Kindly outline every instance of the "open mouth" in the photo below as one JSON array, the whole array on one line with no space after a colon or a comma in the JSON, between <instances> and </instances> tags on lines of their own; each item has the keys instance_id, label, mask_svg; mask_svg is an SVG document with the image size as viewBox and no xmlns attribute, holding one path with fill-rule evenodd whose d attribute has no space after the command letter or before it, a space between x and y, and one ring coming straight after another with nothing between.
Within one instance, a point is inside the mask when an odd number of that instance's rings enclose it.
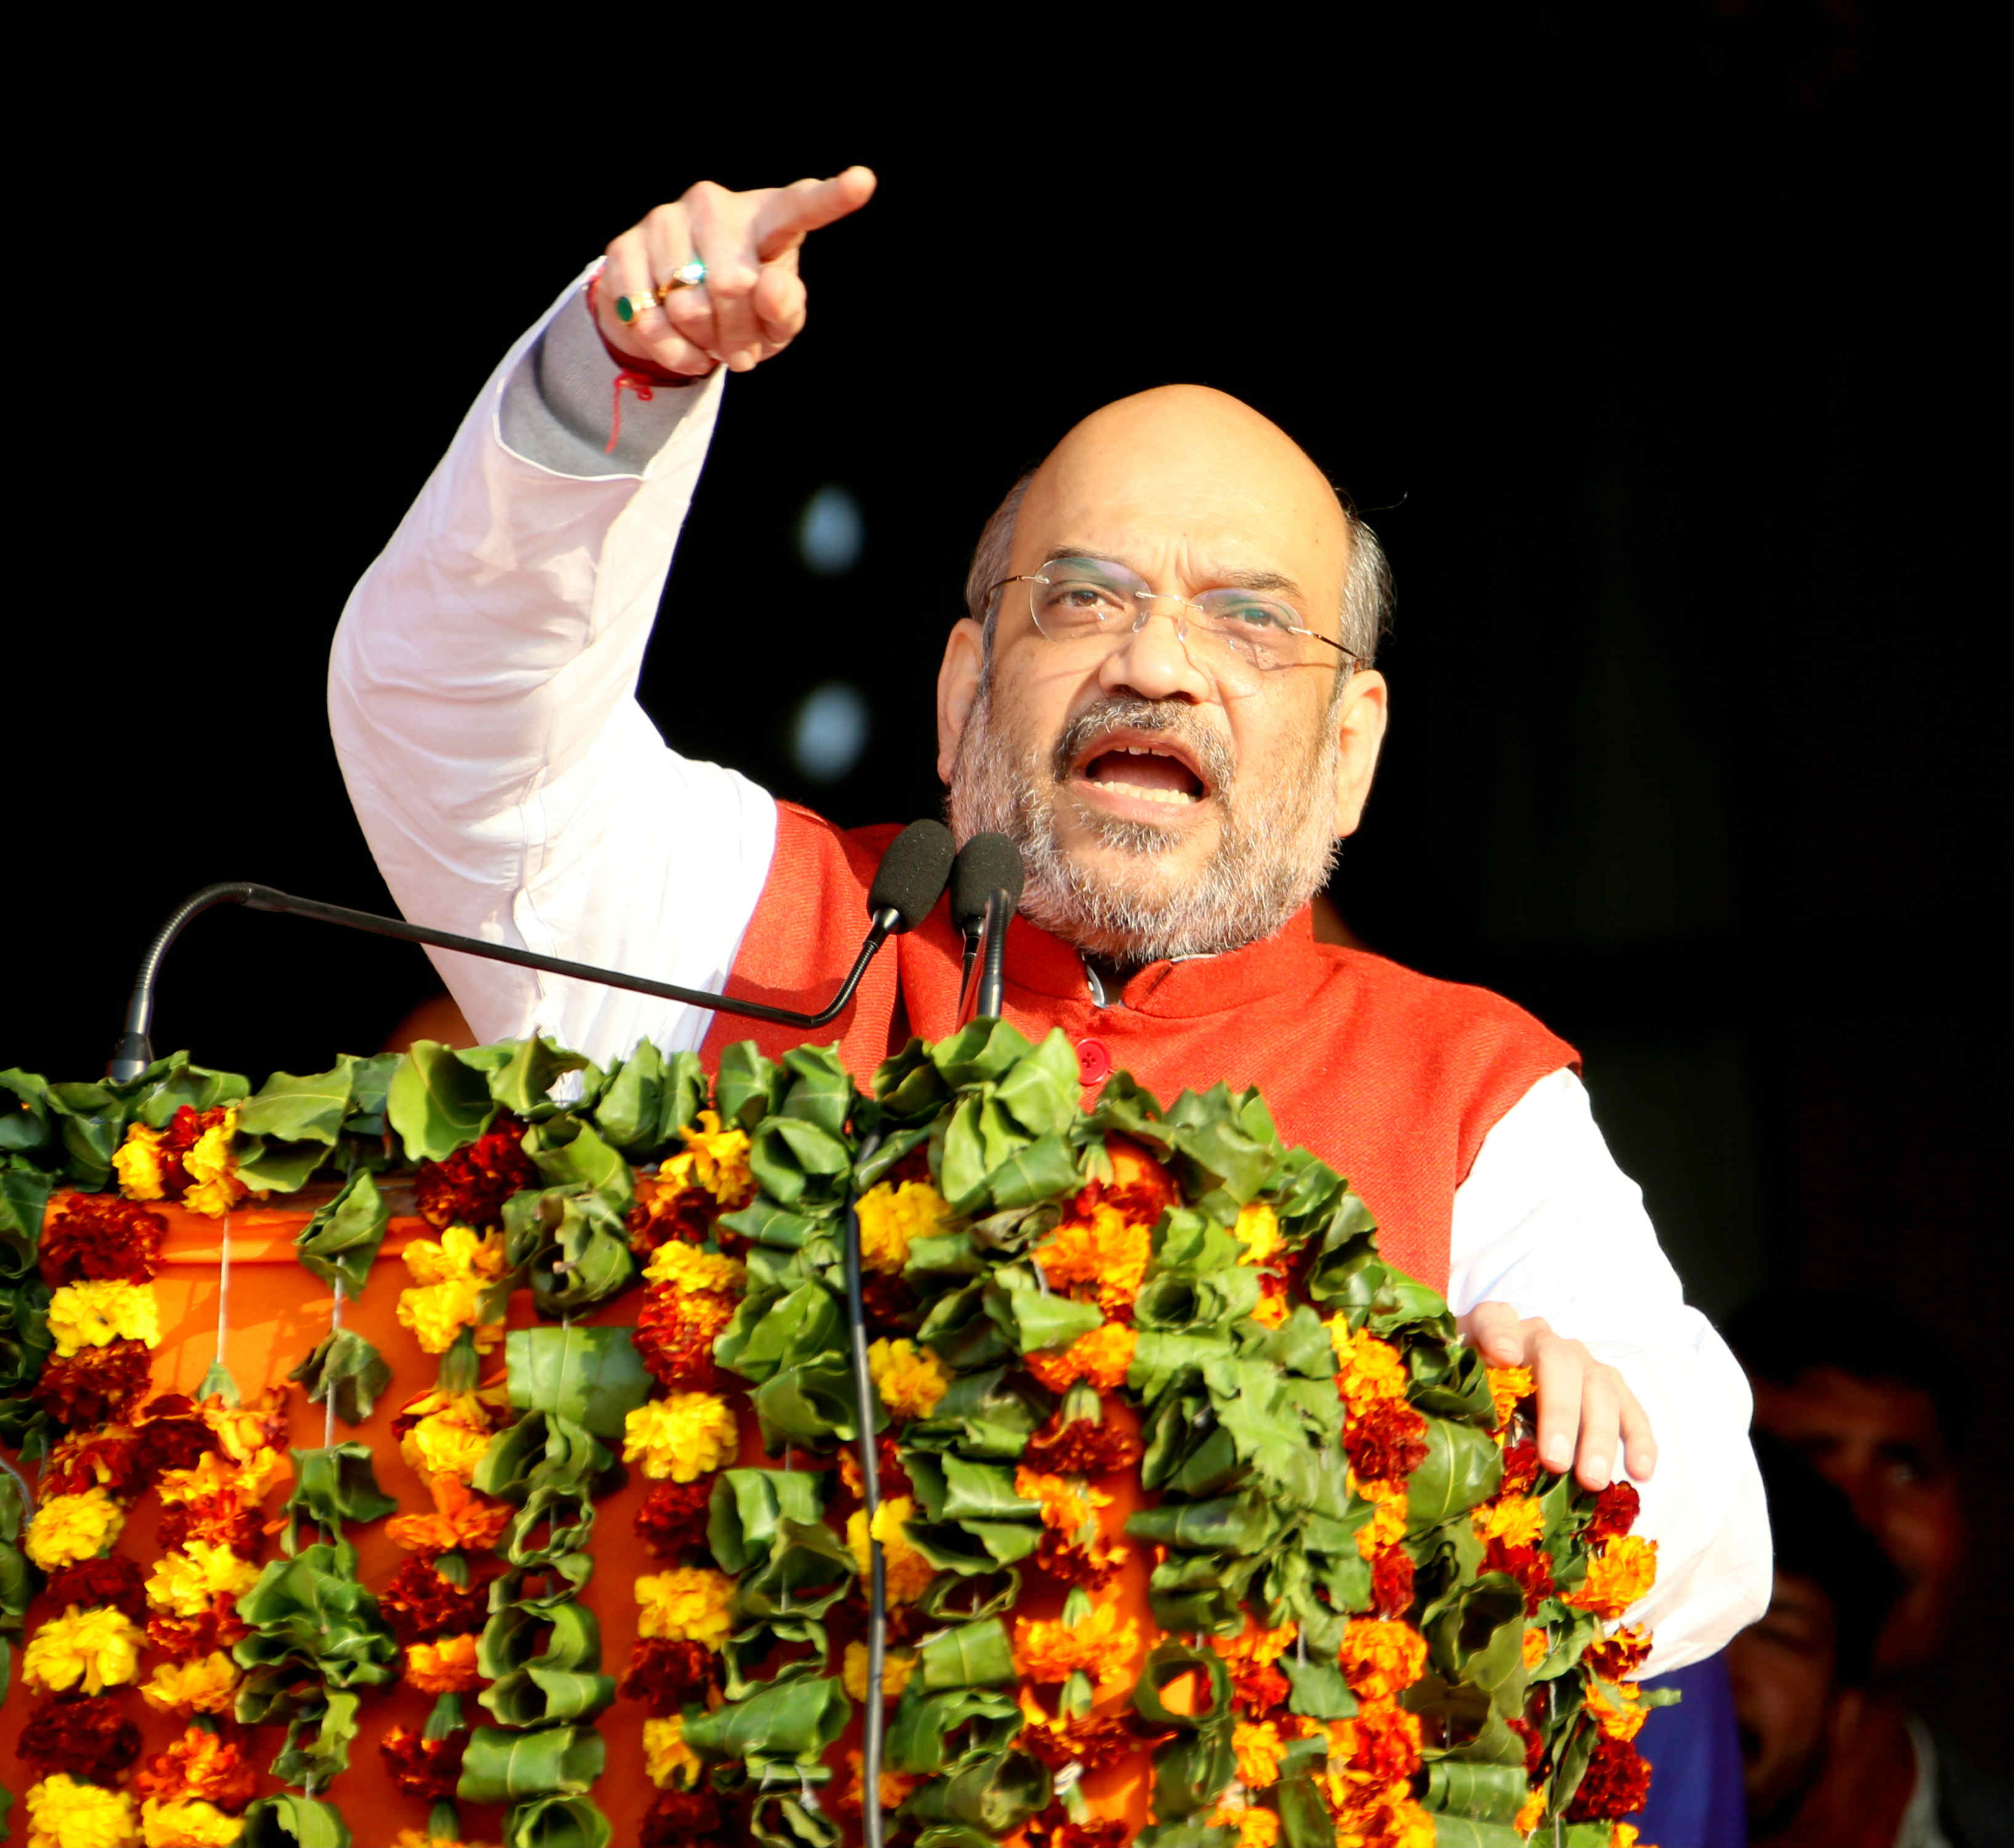
<instances>
[{"instance_id":1,"label":"open mouth","mask_svg":"<svg viewBox=\"0 0 2014 1848\"><path fill-rule=\"evenodd\" d=\"M1123 736L1106 735L1095 741L1077 765L1073 774L1104 791L1173 809L1190 809L1202 802L1209 793L1206 782L1185 751L1175 741L1138 734Z\"/></svg>"}]
</instances>

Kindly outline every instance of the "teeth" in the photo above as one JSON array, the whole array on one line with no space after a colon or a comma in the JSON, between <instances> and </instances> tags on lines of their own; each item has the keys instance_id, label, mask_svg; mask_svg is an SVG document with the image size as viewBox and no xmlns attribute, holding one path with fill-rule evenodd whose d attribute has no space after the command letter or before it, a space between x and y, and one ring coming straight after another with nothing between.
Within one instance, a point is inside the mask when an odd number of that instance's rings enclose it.
<instances>
[{"instance_id":1,"label":"teeth","mask_svg":"<svg viewBox=\"0 0 2014 1848\"><path fill-rule=\"evenodd\" d=\"M1138 787L1127 787L1127 793L1138 798L1177 806L1192 806L1197 798L1188 792L1172 789L1159 789Z\"/></svg>"}]
</instances>

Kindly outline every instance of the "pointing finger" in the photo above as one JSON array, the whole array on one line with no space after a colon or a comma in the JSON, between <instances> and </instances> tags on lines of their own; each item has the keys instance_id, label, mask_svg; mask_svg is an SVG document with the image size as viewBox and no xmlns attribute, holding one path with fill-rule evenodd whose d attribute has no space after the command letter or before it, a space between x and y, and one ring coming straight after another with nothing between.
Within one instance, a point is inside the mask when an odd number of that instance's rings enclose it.
<instances>
[{"instance_id":1,"label":"pointing finger","mask_svg":"<svg viewBox=\"0 0 2014 1848\"><path fill-rule=\"evenodd\" d=\"M830 224L859 209L870 199L877 183L875 174L865 167L854 166L829 180L804 180L777 191L759 209L752 229L758 258L765 263L785 253L810 231Z\"/></svg>"}]
</instances>

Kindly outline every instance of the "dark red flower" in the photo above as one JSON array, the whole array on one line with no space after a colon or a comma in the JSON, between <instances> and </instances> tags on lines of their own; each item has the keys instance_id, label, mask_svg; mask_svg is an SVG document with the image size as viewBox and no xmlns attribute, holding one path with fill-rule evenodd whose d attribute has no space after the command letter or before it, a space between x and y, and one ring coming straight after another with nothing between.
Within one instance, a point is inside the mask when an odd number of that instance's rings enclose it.
<instances>
[{"instance_id":1,"label":"dark red flower","mask_svg":"<svg viewBox=\"0 0 2014 1848\"><path fill-rule=\"evenodd\" d=\"M248 1627L237 1614L235 1603L220 1605L190 1617L155 1611L147 1618L146 1630L149 1645L179 1663L229 1648L250 1633Z\"/></svg>"},{"instance_id":2,"label":"dark red flower","mask_svg":"<svg viewBox=\"0 0 2014 1848\"><path fill-rule=\"evenodd\" d=\"M713 1343L734 1314L735 1304L728 1297L711 1292L682 1293L668 1285L658 1285L647 1290L633 1337L635 1348L647 1370L668 1390L719 1391L723 1384L713 1357Z\"/></svg>"},{"instance_id":3,"label":"dark red flower","mask_svg":"<svg viewBox=\"0 0 2014 1848\"><path fill-rule=\"evenodd\" d=\"M82 1349L73 1356L52 1358L45 1365L32 1393L35 1403L59 1423L70 1426L89 1426L122 1422L147 1390L150 1368L149 1349L139 1340L120 1338L99 1347Z\"/></svg>"},{"instance_id":4,"label":"dark red flower","mask_svg":"<svg viewBox=\"0 0 2014 1848\"><path fill-rule=\"evenodd\" d=\"M645 1261L662 1245L676 1241L696 1245L705 1243L711 1234L714 1218L721 1208L704 1187L695 1184L668 1194L661 1193L651 1207L634 1206L625 1218L632 1251Z\"/></svg>"},{"instance_id":5,"label":"dark red flower","mask_svg":"<svg viewBox=\"0 0 2014 1848\"><path fill-rule=\"evenodd\" d=\"M923 1183L934 1186L929 1164L929 1144L926 1139L913 1147L898 1161L881 1173L876 1184L898 1189L905 1183Z\"/></svg>"},{"instance_id":6,"label":"dark red flower","mask_svg":"<svg viewBox=\"0 0 2014 1848\"><path fill-rule=\"evenodd\" d=\"M902 1276L870 1271L862 1279L863 1312L871 1328L878 1333L909 1331L918 1325L919 1305L913 1286Z\"/></svg>"},{"instance_id":7,"label":"dark red flower","mask_svg":"<svg viewBox=\"0 0 2014 1848\"><path fill-rule=\"evenodd\" d=\"M166 1470L193 1468L202 1456L220 1448L215 1434L187 1394L163 1394L149 1401L138 1421L137 1439L144 1466L150 1477Z\"/></svg>"},{"instance_id":8,"label":"dark red flower","mask_svg":"<svg viewBox=\"0 0 2014 1848\"><path fill-rule=\"evenodd\" d=\"M1536 1484L1541 1467L1535 1438L1526 1437L1507 1445L1503 1449L1502 1492L1507 1494L1525 1494Z\"/></svg>"},{"instance_id":9,"label":"dark red flower","mask_svg":"<svg viewBox=\"0 0 2014 1848\"><path fill-rule=\"evenodd\" d=\"M1525 1592L1527 1616L1536 1615L1540 1606L1556 1590L1550 1555L1535 1546L1509 1545L1500 1538L1493 1538L1485 1543L1483 1570L1506 1573L1514 1578Z\"/></svg>"},{"instance_id":10,"label":"dark red flower","mask_svg":"<svg viewBox=\"0 0 2014 1848\"><path fill-rule=\"evenodd\" d=\"M149 1478L142 1468L138 1441L132 1433L118 1426L66 1439L52 1452L44 1469L41 1492L45 1496L74 1494L101 1486L116 1500L128 1502L136 1498Z\"/></svg>"},{"instance_id":11,"label":"dark red flower","mask_svg":"<svg viewBox=\"0 0 2014 1848\"><path fill-rule=\"evenodd\" d=\"M622 1697L641 1703L653 1717L668 1717L686 1703L702 1700L714 1683L715 1655L703 1645L692 1641L654 1638L639 1639L633 1651L630 1667L618 1689Z\"/></svg>"},{"instance_id":12,"label":"dark red flower","mask_svg":"<svg viewBox=\"0 0 2014 1848\"><path fill-rule=\"evenodd\" d=\"M1522 1741L1525 1752L1525 1768L1528 1783L1537 1783L1546 1764L1547 1756L1542 1733L1536 1724L1523 1718L1512 1717L1506 1722L1510 1729Z\"/></svg>"},{"instance_id":13,"label":"dark red flower","mask_svg":"<svg viewBox=\"0 0 2014 1848\"><path fill-rule=\"evenodd\" d=\"M708 1473L690 1483L663 1482L653 1486L636 1517L636 1529L656 1557L669 1558L706 1545L708 1509L715 1474Z\"/></svg>"},{"instance_id":14,"label":"dark red flower","mask_svg":"<svg viewBox=\"0 0 2014 1848\"><path fill-rule=\"evenodd\" d=\"M1030 1469L1051 1474L1101 1476L1131 1468L1141 1459L1144 1446L1136 1431L1123 1424L1108 1406L1102 1421L1080 1419L1060 1423L1061 1411L1030 1439L1020 1460Z\"/></svg>"},{"instance_id":15,"label":"dark red flower","mask_svg":"<svg viewBox=\"0 0 2014 1848\"><path fill-rule=\"evenodd\" d=\"M1363 1414L1346 1419L1343 1445L1358 1477L1367 1481L1403 1480L1411 1475L1427 1455L1427 1424L1424 1416L1401 1398L1375 1400Z\"/></svg>"},{"instance_id":16,"label":"dark red flower","mask_svg":"<svg viewBox=\"0 0 2014 1848\"><path fill-rule=\"evenodd\" d=\"M1632 1625L1589 1645L1582 1660L1592 1671L1611 1683L1619 1683L1635 1675L1647 1660L1652 1645L1650 1636L1640 1626Z\"/></svg>"},{"instance_id":17,"label":"dark red flower","mask_svg":"<svg viewBox=\"0 0 2014 1848\"><path fill-rule=\"evenodd\" d=\"M715 1794L703 1785L690 1791L668 1789L661 1791L643 1818L639 1839L640 1848L711 1848L711 1844L730 1840L726 1817Z\"/></svg>"},{"instance_id":18,"label":"dark red flower","mask_svg":"<svg viewBox=\"0 0 2014 1848\"><path fill-rule=\"evenodd\" d=\"M234 1497L220 1495L197 1498L163 1510L156 1543L163 1552L185 1545L192 1538L224 1546L242 1559L256 1559L263 1538L259 1508L246 1508Z\"/></svg>"},{"instance_id":19,"label":"dark red flower","mask_svg":"<svg viewBox=\"0 0 2014 1848\"><path fill-rule=\"evenodd\" d=\"M123 1702L113 1695L81 1698L48 1697L31 1710L16 1746L19 1757L34 1764L41 1776L63 1774L88 1780L109 1779L127 1770L138 1757L142 1743L138 1726L122 1713Z\"/></svg>"},{"instance_id":20,"label":"dark red flower","mask_svg":"<svg viewBox=\"0 0 2014 1848\"><path fill-rule=\"evenodd\" d=\"M1292 1690L1285 1676L1275 1666L1252 1666L1232 1675L1232 1688L1235 1698L1244 1706L1252 1719L1262 1718L1285 1702Z\"/></svg>"},{"instance_id":21,"label":"dark red flower","mask_svg":"<svg viewBox=\"0 0 2014 1848\"><path fill-rule=\"evenodd\" d=\"M47 1596L58 1609L73 1606L82 1610L99 1606L114 1606L134 1624L143 1622L147 1609L144 1576L138 1563L123 1554L81 1561L53 1572L47 1582Z\"/></svg>"},{"instance_id":22,"label":"dark red flower","mask_svg":"<svg viewBox=\"0 0 2014 1848\"><path fill-rule=\"evenodd\" d=\"M1027 1825L1029 1840L1040 1848L1123 1848L1127 1839L1126 1824L1117 1819L1080 1824L1072 1821L1061 1802L1052 1803Z\"/></svg>"},{"instance_id":23,"label":"dark red flower","mask_svg":"<svg viewBox=\"0 0 2014 1848\"><path fill-rule=\"evenodd\" d=\"M1088 1715L1025 1724L1017 1741L1020 1747L1055 1771L1075 1761L1082 1763L1088 1773L1099 1769L1141 1748L1144 1741L1131 1712L1123 1712L1103 1716Z\"/></svg>"},{"instance_id":24,"label":"dark red flower","mask_svg":"<svg viewBox=\"0 0 2014 1848\"><path fill-rule=\"evenodd\" d=\"M42 1276L52 1286L88 1280L121 1279L138 1283L151 1280L159 1267L167 1229L165 1219L138 1204L109 1193L69 1195L45 1222L39 1245Z\"/></svg>"},{"instance_id":25,"label":"dark red flower","mask_svg":"<svg viewBox=\"0 0 2014 1848\"><path fill-rule=\"evenodd\" d=\"M1045 1528L1035 1555L1036 1563L1044 1571L1059 1580L1093 1591L1102 1588L1116 1575L1126 1557L1123 1548L1101 1541L1088 1549L1076 1544L1054 1530Z\"/></svg>"},{"instance_id":26,"label":"dark red flower","mask_svg":"<svg viewBox=\"0 0 2014 1848\"><path fill-rule=\"evenodd\" d=\"M470 1735L466 1730L459 1730L439 1740L428 1740L421 1732L403 1724L389 1728L379 1742L389 1773L403 1794L418 1801L435 1802L453 1797L462 1760Z\"/></svg>"},{"instance_id":27,"label":"dark red flower","mask_svg":"<svg viewBox=\"0 0 2014 1848\"><path fill-rule=\"evenodd\" d=\"M1378 1552L1372 1564L1372 1597L1374 1610L1378 1617L1389 1619L1403 1617L1410 1609L1414 1596L1414 1565L1403 1546L1392 1545Z\"/></svg>"},{"instance_id":28,"label":"dark red flower","mask_svg":"<svg viewBox=\"0 0 2014 1848\"><path fill-rule=\"evenodd\" d=\"M855 1448L849 1444L838 1451L836 1484L827 1511L830 1518L842 1523L847 1516L863 1505L862 1484L859 1459ZM892 1436L884 1434L876 1439L877 1486L882 1499L915 1496L914 1487L901 1463L898 1444Z\"/></svg>"},{"instance_id":29,"label":"dark red flower","mask_svg":"<svg viewBox=\"0 0 2014 1848\"><path fill-rule=\"evenodd\" d=\"M1568 1823L1612 1822L1641 1810L1649 1793L1651 1767L1630 1742L1604 1735L1598 1739L1592 1758L1564 1816Z\"/></svg>"},{"instance_id":30,"label":"dark red flower","mask_svg":"<svg viewBox=\"0 0 2014 1848\"><path fill-rule=\"evenodd\" d=\"M459 1223L481 1233L500 1226L504 1203L516 1192L539 1185L539 1171L521 1147L526 1125L509 1111L499 1111L489 1129L471 1144L439 1162L421 1161L414 1177L414 1198L419 1215L437 1229Z\"/></svg>"},{"instance_id":31,"label":"dark red flower","mask_svg":"<svg viewBox=\"0 0 2014 1848\"><path fill-rule=\"evenodd\" d=\"M487 1586L477 1583L460 1588L439 1572L428 1560L416 1557L405 1562L380 1595L379 1605L403 1645L442 1637L476 1634L484 1627L489 1615Z\"/></svg>"},{"instance_id":32,"label":"dark red flower","mask_svg":"<svg viewBox=\"0 0 2014 1848\"><path fill-rule=\"evenodd\" d=\"M1630 1533L1640 1512L1641 1499L1636 1487L1625 1480L1617 1480L1600 1492L1593 1512L1583 1530L1584 1537L1590 1544Z\"/></svg>"}]
</instances>

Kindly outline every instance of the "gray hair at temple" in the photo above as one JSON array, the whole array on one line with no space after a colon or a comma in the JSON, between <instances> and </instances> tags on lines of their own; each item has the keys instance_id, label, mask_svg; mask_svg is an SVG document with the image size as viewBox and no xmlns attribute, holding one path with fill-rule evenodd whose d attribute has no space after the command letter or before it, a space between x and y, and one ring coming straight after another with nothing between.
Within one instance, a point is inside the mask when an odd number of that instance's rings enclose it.
<instances>
[{"instance_id":1,"label":"gray hair at temple","mask_svg":"<svg viewBox=\"0 0 2014 1848\"><path fill-rule=\"evenodd\" d=\"M1389 565L1372 528L1357 514L1347 496L1337 490L1350 542L1349 562L1342 589L1339 638L1361 668L1371 665L1379 640L1390 630L1394 605L1394 584ZM991 588L1008 576L1016 519L1035 470L1023 473L984 526L974 551L966 585L966 604L969 615L984 626L985 676L990 684L998 605L991 597ZM1338 674L1338 695L1349 676Z\"/></svg>"}]
</instances>

